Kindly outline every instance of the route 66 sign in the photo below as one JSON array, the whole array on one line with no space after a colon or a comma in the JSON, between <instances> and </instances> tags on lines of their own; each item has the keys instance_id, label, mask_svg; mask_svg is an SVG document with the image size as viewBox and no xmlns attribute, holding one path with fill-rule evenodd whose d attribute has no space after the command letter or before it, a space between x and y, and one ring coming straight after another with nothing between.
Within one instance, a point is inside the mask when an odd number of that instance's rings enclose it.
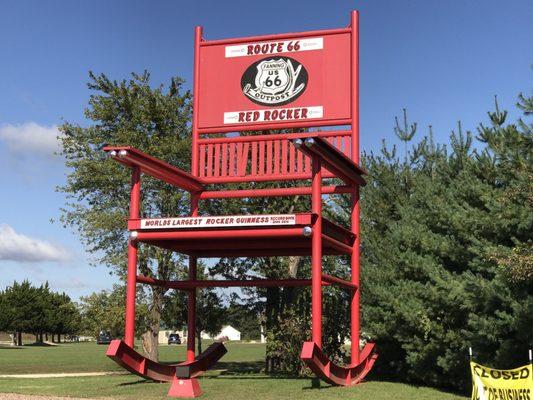
<instances>
[{"instance_id":1,"label":"route 66 sign","mask_svg":"<svg viewBox=\"0 0 533 400\"><path fill-rule=\"evenodd\" d=\"M287 104L293 101L297 98L305 91L308 80L308 75L307 71L303 65L295 59L288 57L268 57L255 62L248 67L242 76L241 81L241 86L243 93L252 101L257 104L268 106L277 106Z\"/></svg>"},{"instance_id":2,"label":"route 66 sign","mask_svg":"<svg viewBox=\"0 0 533 400\"><path fill-rule=\"evenodd\" d=\"M195 118L194 129L203 134L210 134L252 130L310 127L351 125L352 121L353 102L357 91L355 76L358 66L354 51L358 33L349 28L215 40L204 40L198 29L195 44Z\"/></svg>"}]
</instances>

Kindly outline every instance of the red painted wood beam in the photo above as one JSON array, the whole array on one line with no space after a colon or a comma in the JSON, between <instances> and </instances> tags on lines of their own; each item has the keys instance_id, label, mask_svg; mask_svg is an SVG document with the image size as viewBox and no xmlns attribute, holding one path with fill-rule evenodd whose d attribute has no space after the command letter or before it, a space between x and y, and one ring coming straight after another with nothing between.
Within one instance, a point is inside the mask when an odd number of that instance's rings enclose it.
<instances>
[{"instance_id":1,"label":"red painted wood beam","mask_svg":"<svg viewBox=\"0 0 533 400\"><path fill-rule=\"evenodd\" d=\"M322 274L322 278L323 282L328 282L326 283L334 284L353 291L357 290L357 285L356 285L349 281L333 276L326 274Z\"/></svg>"},{"instance_id":2,"label":"red painted wood beam","mask_svg":"<svg viewBox=\"0 0 533 400\"><path fill-rule=\"evenodd\" d=\"M258 229L242 230L221 230L199 231L170 231L152 232L132 231L130 234L133 239L146 242L153 241L176 240L199 239L218 239L225 238L240 239L263 238L272 238L303 237L308 236L308 230L301 228Z\"/></svg>"},{"instance_id":3,"label":"red painted wood beam","mask_svg":"<svg viewBox=\"0 0 533 400\"><path fill-rule=\"evenodd\" d=\"M227 127L199 128L198 131L201 134L217 134L230 132L255 131L262 131L267 130L280 129L280 124L272 123L268 124L264 123L265 124L259 124L242 126L236 125L228 125ZM283 125L283 129L302 128L325 126L343 126L351 124L352 120L348 118L344 118L342 119L332 119L324 121L318 120L301 120L292 122L286 121Z\"/></svg>"},{"instance_id":4,"label":"red painted wood beam","mask_svg":"<svg viewBox=\"0 0 533 400\"><path fill-rule=\"evenodd\" d=\"M277 197L303 195L311 195L311 187L295 187L293 188L280 188L264 189L242 190L205 191L200 194L200 199L240 198L265 197ZM322 188L322 194L334 194L351 193L353 189L346 186L326 186Z\"/></svg>"},{"instance_id":5,"label":"red painted wood beam","mask_svg":"<svg viewBox=\"0 0 533 400\"><path fill-rule=\"evenodd\" d=\"M280 174L266 173L262 175L231 176L221 177L202 177L203 181L207 184L217 184L234 183L257 182L282 181L305 180L311 179L311 174L308 172L303 172L299 173L292 173Z\"/></svg>"},{"instance_id":6,"label":"red painted wood beam","mask_svg":"<svg viewBox=\"0 0 533 400\"><path fill-rule=\"evenodd\" d=\"M361 176L367 173L349 158L321 137L306 138L305 141L301 139L297 139L293 141L294 145L305 154L309 156L318 156L322 161L326 169L333 173L348 183L353 182L360 185L365 185L366 181Z\"/></svg>"},{"instance_id":7,"label":"red painted wood beam","mask_svg":"<svg viewBox=\"0 0 533 400\"><path fill-rule=\"evenodd\" d=\"M278 280L272 279L235 280L221 280L169 281L165 281L156 279L142 275L137 275L137 281L145 284L173 289L189 290L195 288L218 287L286 287L294 287L311 286L311 279L282 279Z\"/></svg>"},{"instance_id":8,"label":"red painted wood beam","mask_svg":"<svg viewBox=\"0 0 533 400\"><path fill-rule=\"evenodd\" d=\"M333 248L345 254L351 254L352 252L352 247L338 241L324 234L322 234L322 239L328 246Z\"/></svg>"},{"instance_id":9,"label":"red painted wood beam","mask_svg":"<svg viewBox=\"0 0 533 400\"><path fill-rule=\"evenodd\" d=\"M351 131L318 131L316 132L308 132L298 133L296 132L264 135L242 136L229 137L209 138L202 138L198 140L199 144L216 144L248 142L274 141L279 140L292 140L298 138L306 138L319 136L320 137L340 137L351 136Z\"/></svg>"},{"instance_id":10,"label":"red painted wood beam","mask_svg":"<svg viewBox=\"0 0 533 400\"><path fill-rule=\"evenodd\" d=\"M113 159L127 166L132 167L136 166L140 168L141 172L162 180L172 185L177 186L192 193L204 191L203 182L194 176L154 157L148 155L135 148L127 146L106 146L103 150L107 152Z\"/></svg>"},{"instance_id":11,"label":"red painted wood beam","mask_svg":"<svg viewBox=\"0 0 533 400\"><path fill-rule=\"evenodd\" d=\"M133 347L135 339L136 287L137 261L138 248L136 241L128 240L128 252L127 271L126 294L125 319L125 342L128 346ZM131 188L130 195L130 218L139 218L140 214L141 198L140 199L141 187L141 173L139 167L135 166L132 170Z\"/></svg>"},{"instance_id":12,"label":"red painted wood beam","mask_svg":"<svg viewBox=\"0 0 533 400\"><path fill-rule=\"evenodd\" d=\"M351 32L351 28L340 28L324 30L316 30L312 31L300 32L297 34L299 38L300 37L323 36L326 35L343 33L347 33ZM260 36L256 36L246 37L246 41L249 42L272 40L272 41L295 37L294 36L294 33L285 33L281 34L275 34ZM216 45L227 44L242 43L243 38L229 38L227 39L209 40L205 40L199 43L202 47Z\"/></svg>"}]
</instances>

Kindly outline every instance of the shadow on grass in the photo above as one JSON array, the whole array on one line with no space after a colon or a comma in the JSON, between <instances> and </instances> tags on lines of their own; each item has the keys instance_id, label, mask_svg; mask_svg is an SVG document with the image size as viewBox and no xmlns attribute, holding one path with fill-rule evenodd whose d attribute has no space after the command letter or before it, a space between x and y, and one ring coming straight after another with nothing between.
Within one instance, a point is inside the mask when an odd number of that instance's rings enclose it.
<instances>
[{"instance_id":1,"label":"shadow on grass","mask_svg":"<svg viewBox=\"0 0 533 400\"><path fill-rule=\"evenodd\" d=\"M306 377L299 377L287 374L275 373L265 374L264 369L264 362L263 360L245 362L241 361L237 362L227 361L218 361L213 367L206 371L206 375L202 375L202 379L247 379L251 380L274 379L295 380L310 379ZM163 362L160 364L169 365L174 365L178 362L174 362Z\"/></svg>"},{"instance_id":2,"label":"shadow on grass","mask_svg":"<svg viewBox=\"0 0 533 400\"><path fill-rule=\"evenodd\" d=\"M256 374L261 373L264 366L264 362L260 361L244 362L232 362L220 361L215 364L212 369L215 370L222 370L220 375L235 375L252 374Z\"/></svg>"},{"instance_id":3,"label":"shadow on grass","mask_svg":"<svg viewBox=\"0 0 533 400\"><path fill-rule=\"evenodd\" d=\"M135 381L129 382L124 382L117 385L118 386L130 386L142 384L153 384L158 383L153 381L144 379L140 379Z\"/></svg>"},{"instance_id":4,"label":"shadow on grass","mask_svg":"<svg viewBox=\"0 0 533 400\"><path fill-rule=\"evenodd\" d=\"M44 343L34 342L36 343L26 344L25 343L24 347L56 347L60 345L58 344L54 344Z\"/></svg>"},{"instance_id":5,"label":"shadow on grass","mask_svg":"<svg viewBox=\"0 0 533 400\"><path fill-rule=\"evenodd\" d=\"M19 346L1 345L0 346L0 350L21 350L25 348L20 346Z\"/></svg>"},{"instance_id":6,"label":"shadow on grass","mask_svg":"<svg viewBox=\"0 0 533 400\"><path fill-rule=\"evenodd\" d=\"M310 386L306 386L301 389L303 390L320 390L329 389L333 387L332 385L324 384L323 383L319 378L315 377L304 378L309 379L310 383Z\"/></svg>"},{"instance_id":7,"label":"shadow on grass","mask_svg":"<svg viewBox=\"0 0 533 400\"><path fill-rule=\"evenodd\" d=\"M230 362L220 361L208 370L224 370L223 373L227 375L233 375L254 374L261 373L263 369L264 365L264 361L238 362ZM161 364L166 365L175 365L179 363L175 361L171 361L169 362L161 362Z\"/></svg>"}]
</instances>

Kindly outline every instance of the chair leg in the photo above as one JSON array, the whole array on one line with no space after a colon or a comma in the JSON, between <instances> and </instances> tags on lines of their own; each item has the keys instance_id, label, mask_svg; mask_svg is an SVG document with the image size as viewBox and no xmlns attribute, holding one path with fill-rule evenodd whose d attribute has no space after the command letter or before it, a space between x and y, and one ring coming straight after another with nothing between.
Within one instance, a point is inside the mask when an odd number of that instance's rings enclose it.
<instances>
[{"instance_id":1,"label":"chair leg","mask_svg":"<svg viewBox=\"0 0 533 400\"><path fill-rule=\"evenodd\" d=\"M196 289L193 288L188 291L188 323L187 346L187 355L186 360L189 362L194 361L195 357L195 344L196 322ZM197 258L191 256L189 259L189 280L196 280L197 266Z\"/></svg>"},{"instance_id":2,"label":"chair leg","mask_svg":"<svg viewBox=\"0 0 533 400\"><path fill-rule=\"evenodd\" d=\"M312 340L320 349L322 346L322 203L321 182L322 178L321 171L321 163L319 157L314 157L312 161L312 170L313 174L312 183L312 212L317 216L316 221L313 226L312 239L312 330Z\"/></svg>"}]
</instances>

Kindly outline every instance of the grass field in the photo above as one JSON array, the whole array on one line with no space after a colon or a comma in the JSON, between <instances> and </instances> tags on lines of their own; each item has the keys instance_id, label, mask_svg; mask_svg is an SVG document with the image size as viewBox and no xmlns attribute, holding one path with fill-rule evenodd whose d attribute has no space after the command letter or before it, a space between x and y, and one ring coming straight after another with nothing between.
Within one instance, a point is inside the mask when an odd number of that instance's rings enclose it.
<instances>
[{"instance_id":1,"label":"grass field","mask_svg":"<svg viewBox=\"0 0 533 400\"><path fill-rule=\"evenodd\" d=\"M286 378L272 377L261 373L265 348L260 344L228 343L228 352L214 370L207 373L200 381L204 394L201 398L210 399L246 400L257 399L265 400L290 398L296 400L301 399L422 400L430 399L455 400L466 398L433 389L389 382L369 381L352 388L331 387L322 383L321 388L312 388L310 379ZM30 379L0 378L0 393L10 393L56 395L78 397L110 397L120 399L161 399L166 397L169 385L148 382L128 374L111 376L64 378L34 378ZM105 357L106 346L100 346L90 343L64 344L58 346L25 346L21 348L0 347L0 374L83 372L120 371L121 369ZM183 360L185 352L184 346L160 346L161 361L174 361Z\"/></svg>"}]
</instances>

